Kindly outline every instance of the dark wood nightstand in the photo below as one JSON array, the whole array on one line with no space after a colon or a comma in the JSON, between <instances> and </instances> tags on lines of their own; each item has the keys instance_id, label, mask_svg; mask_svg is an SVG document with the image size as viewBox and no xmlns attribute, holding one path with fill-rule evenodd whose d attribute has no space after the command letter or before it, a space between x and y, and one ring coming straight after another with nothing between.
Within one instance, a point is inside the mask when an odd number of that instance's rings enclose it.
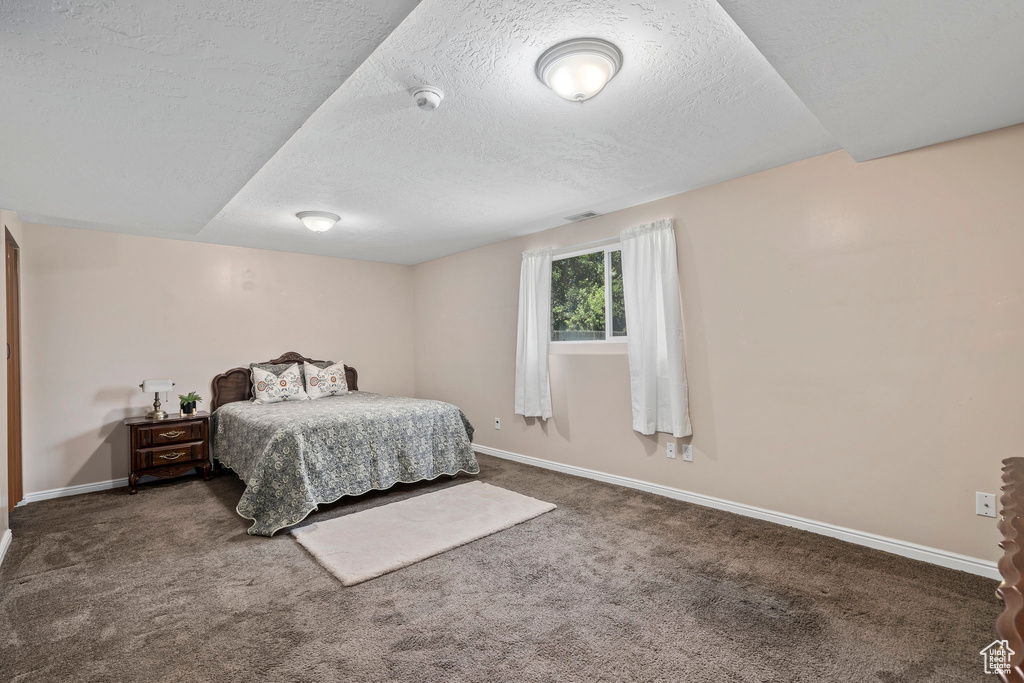
<instances>
[{"instance_id":1,"label":"dark wood nightstand","mask_svg":"<svg viewBox=\"0 0 1024 683\"><path fill-rule=\"evenodd\" d=\"M137 494L137 482L140 477L146 475L166 478L179 476L194 468L203 474L205 480L209 480L211 475L211 463L209 455L209 414L204 411L185 417L170 416L159 420L142 417L134 417L123 420L129 432L130 475L129 479L130 493Z\"/></svg>"}]
</instances>

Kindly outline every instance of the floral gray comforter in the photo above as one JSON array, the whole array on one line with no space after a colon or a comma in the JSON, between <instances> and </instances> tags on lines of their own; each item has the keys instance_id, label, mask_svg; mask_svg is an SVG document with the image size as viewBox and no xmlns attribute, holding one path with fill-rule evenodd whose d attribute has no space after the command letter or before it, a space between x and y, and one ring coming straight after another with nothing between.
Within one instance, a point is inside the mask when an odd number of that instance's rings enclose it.
<instances>
[{"instance_id":1,"label":"floral gray comforter","mask_svg":"<svg viewBox=\"0 0 1024 683\"><path fill-rule=\"evenodd\" d=\"M333 502L346 495L358 495L374 489L386 489L400 482L409 483L462 472L476 473L480 470L471 445L473 428L457 406L437 401L387 396L364 392L353 392L347 395L271 404L235 402L222 406L213 414L213 456L236 472L247 486L236 510L243 517L255 521L248 534L270 536L280 529L298 523L321 503Z\"/></svg>"}]
</instances>

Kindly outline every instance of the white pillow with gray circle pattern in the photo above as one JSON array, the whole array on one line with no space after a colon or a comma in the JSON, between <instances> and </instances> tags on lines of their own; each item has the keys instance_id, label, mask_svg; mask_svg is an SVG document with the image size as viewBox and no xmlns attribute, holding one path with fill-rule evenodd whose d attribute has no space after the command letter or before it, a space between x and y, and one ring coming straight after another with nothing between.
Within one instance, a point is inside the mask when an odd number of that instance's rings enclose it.
<instances>
[{"instance_id":1,"label":"white pillow with gray circle pattern","mask_svg":"<svg viewBox=\"0 0 1024 683\"><path fill-rule=\"evenodd\" d=\"M253 403L264 404L293 400L308 400L309 398L304 389L303 380L298 363L293 363L283 370L277 373L255 366L251 367L253 383Z\"/></svg>"},{"instance_id":2,"label":"white pillow with gray circle pattern","mask_svg":"<svg viewBox=\"0 0 1024 683\"><path fill-rule=\"evenodd\" d=\"M343 395L348 393L347 381L343 362L340 361L327 367L321 368L308 362L304 363L305 387L306 393L310 399L315 399L335 395Z\"/></svg>"}]
</instances>

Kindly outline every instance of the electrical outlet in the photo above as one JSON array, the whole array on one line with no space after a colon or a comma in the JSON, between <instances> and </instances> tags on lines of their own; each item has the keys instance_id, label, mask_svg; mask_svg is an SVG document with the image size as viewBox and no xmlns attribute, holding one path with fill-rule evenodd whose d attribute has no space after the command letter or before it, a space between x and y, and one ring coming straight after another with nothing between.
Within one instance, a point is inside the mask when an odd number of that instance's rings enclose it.
<instances>
[{"instance_id":1,"label":"electrical outlet","mask_svg":"<svg viewBox=\"0 0 1024 683\"><path fill-rule=\"evenodd\" d=\"M996 505L995 494L976 492L976 515L996 518Z\"/></svg>"},{"instance_id":2,"label":"electrical outlet","mask_svg":"<svg viewBox=\"0 0 1024 683\"><path fill-rule=\"evenodd\" d=\"M495 430L500 430L501 428L500 418L496 417L494 420L494 426Z\"/></svg>"},{"instance_id":3,"label":"electrical outlet","mask_svg":"<svg viewBox=\"0 0 1024 683\"><path fill-rule=\"evenodd\" d=\"M666 446L666 454L668 458L672 459L676 459L675 443L670 442Z\"/></svg>"},{"instance_id":4,"label":"electrical outlet","mask_svg":"<svg viewBox=\"0 0 1024 683\"><path fill-rule=\"evenodd\" d=\"M692 444L685 444L682 448L682 459L687 462L693 462L692 448Z\"/></svg>"}]
</instances>

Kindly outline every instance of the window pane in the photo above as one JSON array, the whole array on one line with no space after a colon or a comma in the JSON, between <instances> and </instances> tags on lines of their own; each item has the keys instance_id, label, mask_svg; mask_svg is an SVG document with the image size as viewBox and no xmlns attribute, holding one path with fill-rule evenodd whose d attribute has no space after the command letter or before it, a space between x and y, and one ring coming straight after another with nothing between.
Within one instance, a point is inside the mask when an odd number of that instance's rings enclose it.
<instances>
[{"instance_id":1,"label":"window pane","mask_svg":"<svg viewBox=\"0 0 1024 683\"><path fill-rule=\"evenodd\" d=\"M552 262L552 341L605 340L605 293L604 252L596 252L558 260Z\"/></svg>"},{"instance_id":2,"label":"window pane","mask_svg":"<svg viewBox=\"0 0 1024 683\"><path fill-rule=\"evenodd\" d=\"M611 271L611 318L612 337L627 336L622 274L622 257L621 250L617 250L610 253Z\"/></svg>"}]
</instances>

